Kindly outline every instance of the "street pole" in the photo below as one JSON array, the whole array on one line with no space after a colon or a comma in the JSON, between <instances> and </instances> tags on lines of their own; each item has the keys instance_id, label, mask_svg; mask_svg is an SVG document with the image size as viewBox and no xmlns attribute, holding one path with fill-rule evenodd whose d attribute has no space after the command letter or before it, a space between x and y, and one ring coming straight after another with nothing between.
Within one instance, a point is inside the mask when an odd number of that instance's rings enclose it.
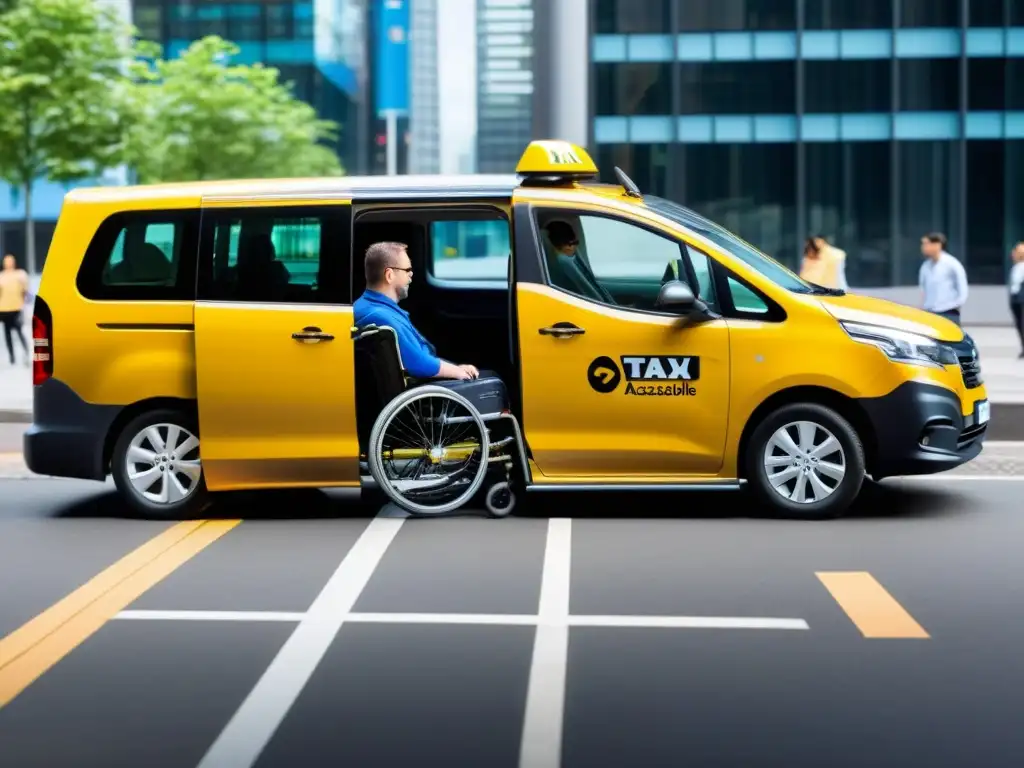
<instances>
[{"instance_id":1,"label":"street pole","mask_svg":"<svg viewBox=\"0 0 1024 768\"><path fill-rule=\"evenodd\" d=\"M397 115L395 110L386 110L386 149L387 175L396 175L397 171Z\"/></svg>"}]
</instances>

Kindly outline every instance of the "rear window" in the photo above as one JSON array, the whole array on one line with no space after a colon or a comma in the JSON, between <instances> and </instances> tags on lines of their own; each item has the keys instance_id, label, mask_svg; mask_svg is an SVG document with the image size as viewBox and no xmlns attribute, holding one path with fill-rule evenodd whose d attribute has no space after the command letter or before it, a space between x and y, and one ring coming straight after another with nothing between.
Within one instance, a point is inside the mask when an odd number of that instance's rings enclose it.
<instances>
[{"instance_id":1,"label":"rear window","mask_svg":"<svg viewBox=\"0 0 1024 768\"><path fill-rule=\"evenodd\" d=\"M190 210L126 212L114 215L102 223L86 252L77 281L80 293L88 299L113 301L154 300L191 300L195 298L195 283L198 237L198 212Z\"/></svg>"},{"instance_id":2,"label":"rear window","mask_svg":"<svg viewBox=\"0 0 1024 768\"><path fill-rule=\"evenodd\" d=\"M495 218L491 219L433 221L430 230L430 274L437 279L456 281L507 281L511 247L508 220Z\"/></svg>"}]
</instances>

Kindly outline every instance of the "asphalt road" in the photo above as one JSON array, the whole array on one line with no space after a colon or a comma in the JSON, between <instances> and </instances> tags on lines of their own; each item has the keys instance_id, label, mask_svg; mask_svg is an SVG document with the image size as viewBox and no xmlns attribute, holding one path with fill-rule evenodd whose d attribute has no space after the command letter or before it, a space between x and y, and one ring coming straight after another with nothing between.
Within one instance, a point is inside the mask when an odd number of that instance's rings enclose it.
<instances>
[{"instance_id":1,"label":"asphalt road","mask_svg":"<svg viewBox=\"0 0 1024 768\"><path fill-rule=\"evenodd\" d=\"M892 481L870 490L849 518L825 523L760 520L726 496L560 497L517 518L411 520L325 492L240 496L214 511L217 518L184 535L177 524L130 519L105 486L71 481L0 479L0 764L22 767L159 766L587 766L1017 766L1024 751L1024 671L1018 651L1024 643L1021 481ZM146 556L156 565L124 565L124 556L160 536L178 538Z\"/></svg>"}]
</instances>

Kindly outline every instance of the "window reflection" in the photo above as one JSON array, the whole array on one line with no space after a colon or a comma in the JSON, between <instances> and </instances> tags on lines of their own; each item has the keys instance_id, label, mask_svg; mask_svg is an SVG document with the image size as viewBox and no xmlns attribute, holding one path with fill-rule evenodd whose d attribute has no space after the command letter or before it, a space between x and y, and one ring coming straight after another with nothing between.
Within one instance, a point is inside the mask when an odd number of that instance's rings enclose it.
<instances>
[{"instance_id":1,"label":"window reflection","mask_svg":"<svg viewBox=\"0 0 1024 768\"><path fill-rule=\"evenodd\" d=\"M666 32L671 27L671 15L670 0L596 0L594 7L597 34L657 34ZM559 0L542 0L546 2L556 2Z\"/></svg>"},{"instance_id":2,"label":"window reflection","mask_svg":"<svg viewBox=\"0 0 1024 768\"><path fill-rule=\"evenodd\" d=\"M752 64L745 62L680 63L680 111L684 114L710 114L793 113L796 108L796 65L794 61L763 61Z\"/></svg>"},{"instance_id":3,"label":"window reflection","mask_svg":"<svg viewBox=\"0 0 1024 768\"><path fill-rule=\"evenodd\" d=\"M796 0L677 0L681 30L695 32L741 30L791 30L796 28L797 4Z\"/></svg>"},{"instance_id":4,"label":"window reflection","mask_svg":"<svg viewBox=\"0 0 1024 768\"><path fill-rule=\"evenodd\" d=\"M893 23L893 0L813 0L804 4L805 21L804 26L808 29L878 29L891 28Z\"/></svg>"},{"instance_id":5,"label":"window reflection","mask_svg":"<svg viewBox=\"0 0 1024 768\"><path fill-rule=\"evenodd\" d=\"M962 25L961 8L961 0L900 0L900 27L958 27Z\"/></svg>"},{"instance_id":6,"label":"window reflection","mask_svg":"<svg viewBox=\"0 0 1024 768\"><path fill-rule=\"evenodd\" d=\"M650 63L604 63L595 65L596 93L596 115L631 115L635 114L662 115L671 113L671 65Z\"/></svg>"},{"instance_id":7,"label":"window reflection","mask_svg":"<svg viewBox=\"0 0 1024 768\"><path fill-rule=\"evenodd\" d=\"M889 112L891 107L892 82L890 60L807 61L804 65L805 89L805 111L810 112Z\"/></svg>"},{"instance_id":8,"label":"window reflection","mask_svg":"<svg viewBox=\"0 0 1024 768\"><path fill-rule=\"evenodd\" d=\"M959 109L960 101L960 60L952 59L902 59L897 62L899 81L899 110L926 111L955 111Z\"/></svg>"}]
</instances>

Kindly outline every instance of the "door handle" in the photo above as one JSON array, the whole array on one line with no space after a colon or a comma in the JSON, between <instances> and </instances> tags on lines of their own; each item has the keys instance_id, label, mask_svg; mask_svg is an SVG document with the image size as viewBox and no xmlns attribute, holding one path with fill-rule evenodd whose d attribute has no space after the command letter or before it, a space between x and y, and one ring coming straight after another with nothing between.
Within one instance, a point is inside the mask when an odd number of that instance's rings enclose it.
<instances>
[{"instance_id":1,"label":"door handle","mask_svg":"<svg viewBox=\"0 0 1024 768\"><path fill-rule=\"evenodd\" d=\"M539 329L540 335L549 335L558 338L565 338L570 336L581 335L585 333L585 329L579 327L571 323L559 323L552 326Z\"/></svg>"},{"instance_id":2,"label":"door handle","mask_svg":"<svg viewBox=\"0 0 1024 768\"><path fill-rule=\"evenodd\" d=\"M293 333L291 338L306 343L318 343L322 341L330 341L334 340L335 336L323 332L320 328L312 326L304 327L301 332Z\"/></svg>"}]
</instances>

